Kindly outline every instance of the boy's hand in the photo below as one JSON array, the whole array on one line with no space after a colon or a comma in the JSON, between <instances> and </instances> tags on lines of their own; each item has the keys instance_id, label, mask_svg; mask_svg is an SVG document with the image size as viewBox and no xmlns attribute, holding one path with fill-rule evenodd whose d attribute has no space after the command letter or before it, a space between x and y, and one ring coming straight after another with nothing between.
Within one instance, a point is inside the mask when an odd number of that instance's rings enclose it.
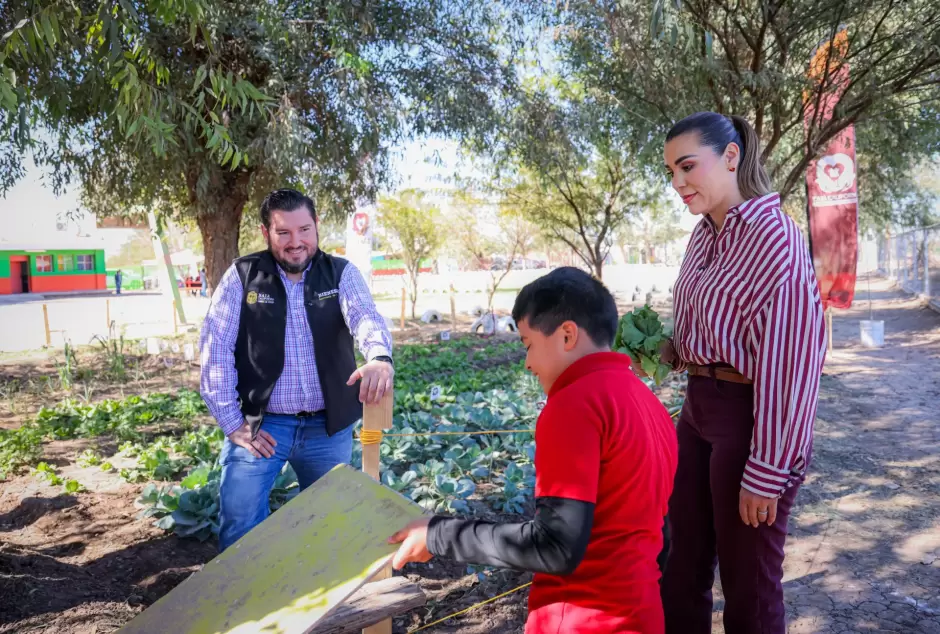
<instances>
[{"instance_id":1,"label":"boy's hand","mask_svg":"<svg viewBox=\"0 0 940 634\"><path fill-rule=\"evenodd\" d=\"M427 547L427 534L430 518L421 518L410 523L403 529L391 536L388 540L389 544L402 543L392 560L393 569L399 570L406 564L410 562L424 563L430 560L432 556Z\"/></svg>"}]
</instances>

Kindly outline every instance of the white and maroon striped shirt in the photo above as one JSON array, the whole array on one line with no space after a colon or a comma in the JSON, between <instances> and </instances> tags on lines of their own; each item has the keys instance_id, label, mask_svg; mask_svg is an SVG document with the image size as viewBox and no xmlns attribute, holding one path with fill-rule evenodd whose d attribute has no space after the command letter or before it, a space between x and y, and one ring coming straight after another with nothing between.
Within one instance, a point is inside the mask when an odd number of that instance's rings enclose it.
<instances>
[{"instance_id":1,"label":"white and maroon striped shirt","mask_svg":"<svg viewBox=\"0 0 940 634\"><path fill-rule=\"evenodd\" d=\"M779 496L805 469L812 443L819 385L826 348L825 323L818 284L809 250L796 224L781 211L779 195L772 193L746 202L730 210L720 232L707 216L694 229L674 288L675 320L674 344L682 364L728 363L754 382L754 428L750 454L742 479L742 487L752 492L771 497Z\"/></svg>"}]
</instances>

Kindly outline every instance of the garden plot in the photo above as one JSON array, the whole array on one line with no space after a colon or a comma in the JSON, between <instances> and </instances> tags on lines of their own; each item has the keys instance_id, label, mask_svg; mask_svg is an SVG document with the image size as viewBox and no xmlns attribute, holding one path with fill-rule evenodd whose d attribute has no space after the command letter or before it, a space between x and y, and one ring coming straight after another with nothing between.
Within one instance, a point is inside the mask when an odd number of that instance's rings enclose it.
<instances>
[{"instance_id":1,"label":"garden plot","mask_svg":"<svg viewBox=\"0 0 940 634\"><path fill-rule=\"evenodd\" d=\"M197 393L197 374L171 351L153 359L129 356L119 365L103 346L96 351L64 352L29 377L35 392L19 389L34 404L30 415L20 415L20 426L0 432L0 468L7 476L0 504L0 530L17 545L0 550L1 563L30 577L63 579L52 601L46 595L54 590L38 580L38 591L18 583L8 596L15 600L14 610L0 627L25 628L48 623L51 631L111 631L171 589L197 566L214 557L218 520L219 453L224 439ZM534 426L545 395L524 369L524 350L514 337L462 337L448 341L424 340L396 348L396 402L393 429L388 430L380 449L382 482L430 511L469 513L480 517L514 519L531 511L534 479ZM430 595L428 606L396 619L396 631L404 631L528 581L527 574L440 562L410 566L405 570ZM525 591L488 606L486 614L502 621L492 632L515 632L525 617ZM278 479L268 502L276 511L298 492L295 474L287 466ZM135 382L153 381L152 375L171 375L178 388L127 395ZM658 389L674 408L679 390L667 383ZM82 384L115 398L82 398ZM60 375L68 360L72 380L63 386ZM77 583L90 572L95 576L94 584ZM52 382L59 400L47 403ZM361 456L358 442L352 461L357 466ZM128 381L128 366L139 375Z\"/></svg>"}]
</instances>

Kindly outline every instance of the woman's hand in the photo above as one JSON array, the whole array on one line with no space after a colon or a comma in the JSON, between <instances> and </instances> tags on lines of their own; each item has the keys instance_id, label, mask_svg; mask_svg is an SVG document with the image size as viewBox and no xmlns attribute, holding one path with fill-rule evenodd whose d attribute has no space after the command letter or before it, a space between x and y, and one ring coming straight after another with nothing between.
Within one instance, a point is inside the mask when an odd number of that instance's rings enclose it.
<instances>
[{"instance_id":1,"label":"woman's hand","mask_svg":"<svg viewBox=\"0 0 940 634\"><path fill-rule=\"evenodd\" d=\"M760 523L765 523L771 527L776 519L778 498L771 498L756 494L741 487L739 498L739 513L743 522L757 529Z\"/></svg>"},{"instance_id":2,"label":"woman's hand","mask_svg":"<svg viewBox=\"0 0 940 634\"><path fill-rule=\"evenodd\" d=\"M671 339L666 339L661 345L659 350L661 362L674 368L677 360L677 355L673 343ZM631 366L634 373L640 377L646 377L648 376L642 368L640 363L631 357Z\"/></svg>"}]
</instances>

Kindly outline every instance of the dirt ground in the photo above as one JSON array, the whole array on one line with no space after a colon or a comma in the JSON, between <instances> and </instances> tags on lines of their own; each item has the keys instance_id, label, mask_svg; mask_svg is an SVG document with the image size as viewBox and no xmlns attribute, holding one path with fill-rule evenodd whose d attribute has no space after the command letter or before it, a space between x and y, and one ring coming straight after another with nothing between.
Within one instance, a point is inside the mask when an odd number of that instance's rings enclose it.
<instances>
[{"instance_id":1,"label":"dirt ground","mask_svg":"<svg viewBox=\"0 0 940 634\"><path fill-rule=\"evenodd\" d=\"M835 348L826 365L817 423L814 462L791 518L785 585L791 633L892 632L940 633L940 354L940 316L878 280L872 280L873 318L885 320L886 347L874 351L859 344L859 319L868 318L865 280L861 281L855 310L835 312ZM63 495L28 475L5 482L0 493L0 633L111 633L214 556L216 545L168 536L136 517L133 501L140 486L101 482L76 495ZM494 572L481 581L457 564L436 562L405 570L428 593L428 605L394 621L396 633L452 613L529 581L529 576L509 571ZM426 631L506 634L523 631L527 591L523 590ZM195 387L195 375L169 367L163 380L170 385ZM47 449L54 454L77 454L79 447L52 443ZM715 632L721 633L721 590L716 593ZM19 412L3 417L7 426L24 415ZM14 372L6 364L0 373Z\"/></svg>"}]
</instances>

